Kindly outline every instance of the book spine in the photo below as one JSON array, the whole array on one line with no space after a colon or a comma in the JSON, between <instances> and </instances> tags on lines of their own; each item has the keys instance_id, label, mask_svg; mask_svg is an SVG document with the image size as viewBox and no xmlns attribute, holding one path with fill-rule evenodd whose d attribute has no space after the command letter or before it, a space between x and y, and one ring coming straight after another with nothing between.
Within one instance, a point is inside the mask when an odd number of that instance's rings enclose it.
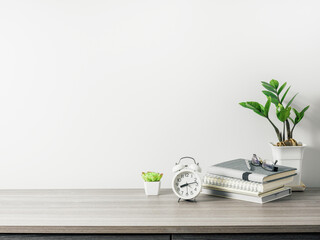
<instances>
[{"instance_id":1,"label":"book spine","mask_svg":"<svg viewBox=\"0 0 320 240\"><path fill-rule=\"evenodd\" d=\"M254 192L263 192L263 185L260 183L242 180L240 179L231 178L218 175L208 174L204 176L203 182L206 186L207 185L229 188L239 190Z\"/></svg>"}]
</instances>

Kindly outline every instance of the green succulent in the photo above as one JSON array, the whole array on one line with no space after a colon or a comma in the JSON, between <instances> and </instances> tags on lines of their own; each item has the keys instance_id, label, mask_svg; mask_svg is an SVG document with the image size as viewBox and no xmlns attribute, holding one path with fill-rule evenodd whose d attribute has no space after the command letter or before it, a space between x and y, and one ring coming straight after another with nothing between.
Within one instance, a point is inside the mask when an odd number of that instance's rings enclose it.
<instances>
[{"instance_id":1,"label":"green succulent","mask_svg":"<svg viewBox=\"0 0 320 240\"><path fill-rule=\"evenodd\" d=\"M291 87L292 86L288 87L282 96L280 96L284 89L286 88L287 82L286 82L280 86L278 80L272 79L269 83L262 81L262 85L266 90L261 91L267 98L267 102L263 105L257 102L250 101L238 103L243 107L247 108L253 111L259 115L265 118L270 122L274 129L277 135L279 142L286 141L286 135L288 140L293 138L293 131L296 125L301 121L304 116L304 113L308 110L309 106L305 107L301 112L295 109L290 107L290 106L298 93L293 96L285 106L284 101ZM271 103L275 104L276 111L276 115L279 121L283 122L283 131L281 132L274 123L270 120L269 116L269 112ZM292 108L295 114L295 118L290 117ZM293 127L291 128L289 120L293 123Z\"/></svg>"},{"instance_id":2,"label":"green succulent","mask_svg":"<svg viewBox=\"0 0 320 240\"><path fill-rule=\"evenodd\" d=\"M156 172L142 172L142 177L145 182L156 182L160 181L163 175L161 172L161 174Z\"/></svg>"}]
</instances>

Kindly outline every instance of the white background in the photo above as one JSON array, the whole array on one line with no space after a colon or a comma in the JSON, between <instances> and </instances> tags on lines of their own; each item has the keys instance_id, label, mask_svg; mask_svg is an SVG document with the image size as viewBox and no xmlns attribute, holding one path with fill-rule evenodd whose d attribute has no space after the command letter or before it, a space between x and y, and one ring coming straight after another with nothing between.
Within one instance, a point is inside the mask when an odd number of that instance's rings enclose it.
<instances>
[{"instance_id":1,"label":"white background","mask_svg":"<svg viewBox=\"0 0 320 240\"><path fill-rule=\"evenodd\" d=\"M268 81L274 78L293 86L287 96L300 92L293 105L300 110L306 105L311 104L305 118L295 131L295 138L308 144L303 165L303 180L307 186L320 186L320 58L320 1L297 1L271 0L261 1L246 0L194 1L155 1L93 0L29 1L0 0L0 188L141 188L143 184L140 173L148 170L164 172L163 187L170 187L172 166L182 156L194 156L205 170L211 164L239 157L251 157L253 152L271 160L271 151L267 143L277 140L273 129L267 120L238 105L239 101L256 100L264 104L266 99L261 91L260 81Z\"/></svg>"}]
</instances>

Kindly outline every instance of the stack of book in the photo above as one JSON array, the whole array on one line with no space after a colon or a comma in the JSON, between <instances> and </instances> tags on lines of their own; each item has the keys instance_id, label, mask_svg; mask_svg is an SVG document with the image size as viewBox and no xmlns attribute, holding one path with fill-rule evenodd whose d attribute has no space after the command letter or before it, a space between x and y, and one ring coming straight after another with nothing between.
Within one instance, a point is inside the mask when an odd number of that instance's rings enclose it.
<instances>
[{"instance_id":1,"label":"stack of book","mask_svg":"<svg viewBox=\"0 0 320 240\"><path fill-rule=\"evenodd\" d=\"M295 168L288 167L277 165L278 169L277 171L269 171L264 169L260 166L251 165L249 170L245 159L238 159L224 162L211 166L208 171L203 180L203 184L202 193L241 200L259 203L265 203L291 195L291 188L284 186L291 182L296 174Z\"/></svg>"}]
</instances>

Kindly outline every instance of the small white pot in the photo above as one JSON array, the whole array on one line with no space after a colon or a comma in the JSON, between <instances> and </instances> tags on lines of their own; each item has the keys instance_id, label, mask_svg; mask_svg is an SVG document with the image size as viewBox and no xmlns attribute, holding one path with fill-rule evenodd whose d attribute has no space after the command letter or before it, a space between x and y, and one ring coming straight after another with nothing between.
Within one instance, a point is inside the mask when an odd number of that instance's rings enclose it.
<instances>
[{"instance_id":1,"label":"small white pot","mask_svg":"<svg viewBox=\"0 0 320 240\"><path fill-rule=\"evenodd\" d=\"M299 186L302 184L301 181L301 173L303 156L306 145L298 146L274 146L271 142L270 144L272 151L273 157L273 161L278 160L279 165L287 166L295 168L297 168L296 173L297 171L297 174L294 178L293 182L287 185L294 186Z\"/></svg>"},{"instance_id":2,"label":"small white pot","mask_svg":"<svg viewBox=\"0 0 320 240\"><path fill-rule=\"evenodd\" d=\"M162 184L160 184L161 182L159 181L157 182L144 182L145 194L148 195L159 195L160 185Z\"/></svg>"}]
</instances>

